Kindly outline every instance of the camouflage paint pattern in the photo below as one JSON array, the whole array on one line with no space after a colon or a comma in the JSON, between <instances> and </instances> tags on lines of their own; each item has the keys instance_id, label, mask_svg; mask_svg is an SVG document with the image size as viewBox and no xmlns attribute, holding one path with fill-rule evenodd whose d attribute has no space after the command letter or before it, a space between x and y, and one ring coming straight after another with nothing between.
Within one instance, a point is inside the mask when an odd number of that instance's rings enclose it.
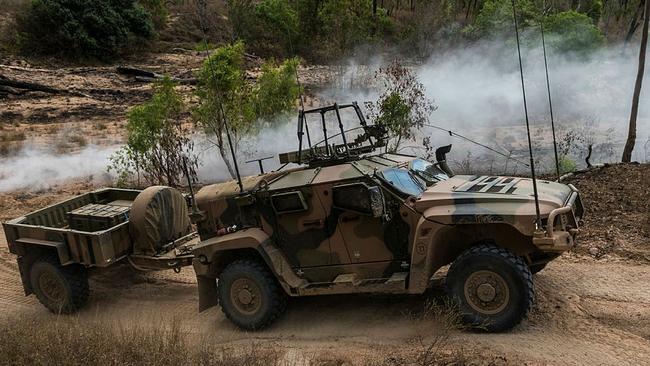
<instances>
[{"instance_id":1,"label":"camouflage paint pattern","mask_svg":"<svg viewBox=\"0 0 650 366\"><path fill-rule=\"evenodd\" d=\"M293 296L354 292L387 292L420 293L425 291L434 272L453 261L462 251L478 243L491 241L524 257L529 263L549 260L572 244L583 211L576 189L559 183L539 181L539 199L542 218L547 219L552 211L568 205L572 208L552 225L557 229L551 238L535 228L535 210L531 179L524 178L484 176L455 176L431 185L418 197L406 196L375 174L387 168L406 168L416 157L397 154L379 154L328 166L308 167L244 178L245 193L241 195L234 181L205 187L197 195L197 205L203 214L203 220L198 224L203 243L194 250L196 255L204 255L203 263L195 258L194 264L198 277L214 278L218 276L226 257L238 250L253 249L262 257L277 276L286 292ZM356 187L380 187L384 201L384 215L380 217L356 209L364 199L363 195L340 196L347 192L361 192ZM232 224L241 225L245 230L220 237L215 236L216 230ZM258 233L244 241L239 237L252 229Z\"/></svg>"}]
</instances>

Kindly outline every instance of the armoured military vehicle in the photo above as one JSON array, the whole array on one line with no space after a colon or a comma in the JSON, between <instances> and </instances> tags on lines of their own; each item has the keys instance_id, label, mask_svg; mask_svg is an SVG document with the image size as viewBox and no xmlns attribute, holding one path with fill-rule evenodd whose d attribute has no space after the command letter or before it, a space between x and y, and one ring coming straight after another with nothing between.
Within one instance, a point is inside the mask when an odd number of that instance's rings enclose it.
<instances>
[{"instance_id":1,"label":"armoured military vehicle","mask_svg":"<svg viewBox=\"0 0 650 366\"><path fill-rule=\"evenodd\" d=\"M300 111L298 125L298 151L281 154L282 168L270 172L204 187L194 195L185 196L169 187L150 187L143 191L106 189L88 193L3 223L10 251L16 254L26 295L33 293L52 312L72 313L83 307L88 298L88 276L114 264L127 261L138 269L165 269L193 265L198 281L200 312L218 304L230 320L243 329L258 330L270 325L283 313L289 297L356 293L423 294L431 284L433 274L449 265L445 285L467 324L491 331L500 331L513 327L525 317L533 301L533 274L573 245L584 210L578 192L573 186L537 180L541 225L537 224L531 178L454 175L445 162L451 146L438 148L435 163L404 154L383 152L388 136L383 125L368 125L356 103ZM348 111L357 124L346 130L341 111ZM314 115L323 140L312 145ZM196 242L194 226L201 240Z\"/></svg>"},{"instance_id":2,"label":"armoured military vehicle","mask_svg":"<svg viewBox=\"0 0 650 366\"><path fill-rule=\"evenodd\" d=\"M541 227L537 227L532 179L515 177L454 175L445 162L451 145L436 150L436 163L412 156L379 151L386 145L387 134L383 126L367 124L358 106L354 103L300 111L298 124L299 147L297 151L280 155L280 162L298 164L296 168L265 173L235 181L206 186L197 193L195 201L202 217L196 222L201 241L193 250L193 265L197 276L201 311L218 304L231 321L244 329L260 329L269 325L283 313L288 297L359 293L423 294L430 285L435 272L449 264L445 285L467 324L491 331L510 329L525 317L533 301L533 274L574 244L583 210L579 194L573 186L537 180ZM351 109L359 125L346 131L341 116L342 109ZM311 144L309 127L315 118L324 140ZM333 116L338 134L328 136L327 116ZM345 136L356 130L360 133L351 141ZM303 137L306 133L308 145L303 148ZM334 138L343 140L339 145L331 143Z\"/></svg>"}]
</instances>

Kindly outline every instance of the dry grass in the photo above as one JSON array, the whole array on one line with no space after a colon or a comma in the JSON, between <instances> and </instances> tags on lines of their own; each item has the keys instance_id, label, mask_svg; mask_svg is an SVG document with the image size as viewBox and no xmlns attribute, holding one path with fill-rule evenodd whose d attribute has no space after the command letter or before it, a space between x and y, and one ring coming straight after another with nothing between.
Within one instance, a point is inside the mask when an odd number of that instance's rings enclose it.
<instances>
[{"instance_id":1,"label":"dry grass","mask_svg":"<svg viewBox=\"0 0 650 366\"><path fill-rule=\"evenodd\" d=\"M0 322L0 363L14 365L178 365L234 366L239 365L262 366L297 366L301 365L318 366L400 366L415 365L419 366L460 365L471 363L463 349L454 340L454 333L460 326L458 315L446 306L429 303L420 313L408 315L421 320L425 328L437 330L432 334L417 337L403 345L393 347L390 351L382 350L343 355L329 352L295 360L291 359L275 344L248 343L235 345L226 345L212 341L208 336L199 336L183 330L181 322L172 320L158 327L110 324L105 321L81 321L77 318L48 316L43 318L6 320Z\"/></svg>"},{"instance_id":2,"label":"dry grass","mask_svg":"<svg viewBox=\"0 0 650 366\"><path fill-rule=\"evenodd\" d=\"M30 319L12 320L0 324L0 363L11 365L179 365L233 366L238 365L265 366L280 365L282 354L278 351L256 345L242 346L236 349L212 343L208 340L196 341L192 342L189 334L182 331L179 322L173 321L160 328L148 328L113 326L97 322L82 322L69 318L50 318L48 319Z\"/></svg>"},{"instance_id":3,"label":"dry grass","mask_svg":"<svg viewBox=\"0 0 650 366\"><path fill-rule=\"evenodd\" d=\"M6 157L16 155L22 148L22 141L16 141L18 142L4 143L0 143L0 157Z\"/></svg>"},{"instance_id":4,"label":"dry grass","mask_svg":"<svg viewBox=\"0 0 650 366\"><path fill-rule=\"evenodd\" d=\"M6 142L23 141L27 138L24 132L20 131L6 131L1 133L0 134L0 142Z\"/></svg>"}]
</instances>

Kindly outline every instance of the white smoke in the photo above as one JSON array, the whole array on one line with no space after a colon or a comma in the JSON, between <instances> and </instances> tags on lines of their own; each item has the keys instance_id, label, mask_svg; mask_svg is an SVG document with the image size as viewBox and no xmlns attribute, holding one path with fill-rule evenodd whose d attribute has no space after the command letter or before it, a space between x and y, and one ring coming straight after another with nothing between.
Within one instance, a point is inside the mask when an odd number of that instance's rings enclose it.
<instances>
[{"instance_id":1,"label":"white smoke","mask_svg":"<svg viewBox=\"0 0 650 366\"><path fill-rule=\"evenodd\" d=\"M438 109L431 116L431 123L507 152L509 141L518 147L520 160L528 160L524 153L525 137L522 96L515 45L500 42L476 44L436 53L425 62L413 66ZM613 153L598 152L595 147L593 163L618 160L626 136L637 64L638 51L631 47L625 52L621 46L609 46L586 58L575 58L553 55L548 59L555 118L559 130L579 128L581 134L591 134L596 143L607 142L614 146ZM68 179L89 176L104 180L109 157L119 146L106 147L88 146L79 152L65 155L28 147L16 156L0 159L0 191L23 189L41 189ZM244 163L249 159L273 156L263 163L266 171L279 168L278 153L297 150L295 115L289 115L270 123L255 136L245 138L239 143L238 158L240 170L243 175L256 174L259 170L257 163ZM523 48L524 70L528 103L536 149L547 153L539 166L548 171L553 166L548 153L550 147L548 105L543 59L541 48ZM375 69L391 61L374 56L349 61L340 78L328 88L316 92L316 100L323 104L334 102L345 103L356 101L363 107L363 102L376 99L380 91L369 82ZM196 137L196 150L201 161L198 172L201 182L220 181L230 177L217 149L203 137ZM633 160L648 161L650 142L650 82L646 81L641 96L636 146L633 155ZM451 159L458 161L470 154L475 157L492 154L487 150L451 137L447 133L426 127L420 132L421 136L430 136L436 146L454 143ZM322 133L313 120L312 143L322 139ZM525 173L525 168L520 165L513 173ZM330 122L327 128L331 132L339 128ZM500 164L505 164L505 159L497 156ZM575 157L580 162L583 156Z\"/></svg>"},{"instance_id":2,"label":"white smoke","mask_svg":"<svg viewBox=\"0 0 650 366\"><path fill-rule=\"evenodd\" d=\"M521 151L525 146L524 109L516 46L502 42L485 42L466 47L461 47L434 54L425 62L413 67L425 87L427 95L438 108L430 117L431 123L477 140L505 152L509 150L503 140L514 140ZM622 46L609 46L583 58L550 54L548 59L551 92L558 135L569 129L587 132L597 151L599 144L607 145L608 153L595 151L595 156L605 162L619 159L627 132L633 89L637 70L638 52L632 48L625 51ZM542 48L522 48L523 63L528 109L536 147L547 152L551 148L549 106ZM383 59L370 66L354 59L349 61L349 70L336 85L324 93L324 99L342 102L374 100L378 95L378 90L362 80L358 73L369 73L392 60ZM648 161L650 134L650 85L647 81L642 89L636 143L633 160ZM458 160L469 152L476 157L491 152L453 137L442 131L427 128L420 131L421 135L431 137L435 145L454 144L454 154ZM574 158L584 158L586 148L583 154Z\"/></svg>"},{"instance_id":3,"label":"white smoke","mask_svg":"<svg viewBox=\"0 0 650 366\"><path fill-rule=\"evenodd\" d=\"M119 148L115 146L105 147L90 145L78 152L66 154L58 154L50 150L40 149L29 146L24 148L15 156L0 159L0 192L11 191L21 189L39 190L48 188L57 183L76 178L85 177L98 181L107 181L106 169L109 162L108 157Z\"/></svg>"}]
</instances>

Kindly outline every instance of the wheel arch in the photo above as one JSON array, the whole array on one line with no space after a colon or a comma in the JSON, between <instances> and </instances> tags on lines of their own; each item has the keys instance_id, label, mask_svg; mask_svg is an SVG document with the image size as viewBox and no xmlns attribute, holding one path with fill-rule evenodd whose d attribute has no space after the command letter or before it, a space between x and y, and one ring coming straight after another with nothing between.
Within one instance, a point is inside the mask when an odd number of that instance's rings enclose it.
<instances>
[{"instance_id":1,"label":"wheel arch","mask_svg":"<svg viewBox=\"0 0 650 366\"><path fill-rule=\"evenodd\" d=\"M295 275L288 261L269 236L259 228L252 228L208 240L197 246L194 250L193 266L196 273L199 290L199 310L202 311L216 305L217 284L216 280L226 266L236 260L250 258L261 261L273 274L281 286L288 295L295 295L295 289L305 281Z\"/></svg>"},{"instance_id":2,"label":"wheel arch","mask_svg":"<svg viewBox=\"0 0 650 366\"><path fill-rule=\"evenodd\" d=\"M523 258L528 263L530 254L535 252L537 248L532 242L532 238L523 234L512 225L505 223L492 223L488 224L464 224L443 226L438 229L427 246L423 258L413 261L414 267L411 271L412 276L418 275L423 279L414 282L410 292L423 292L428 285L428 281L434 273L443 267L450 264L464 252L469 249L484 244L491 244L506 249Z\"/></svg>"},{"instance_id":3,"label":"wheel arch","mask_svg":"<svg viewBox=\"0 0 650 366\"><path fill-rule=\"evenodd\" d=\"M27 296L32 294L33 290L30 279L30 274L33 264L41 258L47 257L52 259L56 259L61 266L65 264L62 262L59 248L53 246L32 244L30 245L22 244L21 249L22 249L21 253L24 255L18 255L17 260L18 266L25 295Z\"/></svg>"}]
</instances>

